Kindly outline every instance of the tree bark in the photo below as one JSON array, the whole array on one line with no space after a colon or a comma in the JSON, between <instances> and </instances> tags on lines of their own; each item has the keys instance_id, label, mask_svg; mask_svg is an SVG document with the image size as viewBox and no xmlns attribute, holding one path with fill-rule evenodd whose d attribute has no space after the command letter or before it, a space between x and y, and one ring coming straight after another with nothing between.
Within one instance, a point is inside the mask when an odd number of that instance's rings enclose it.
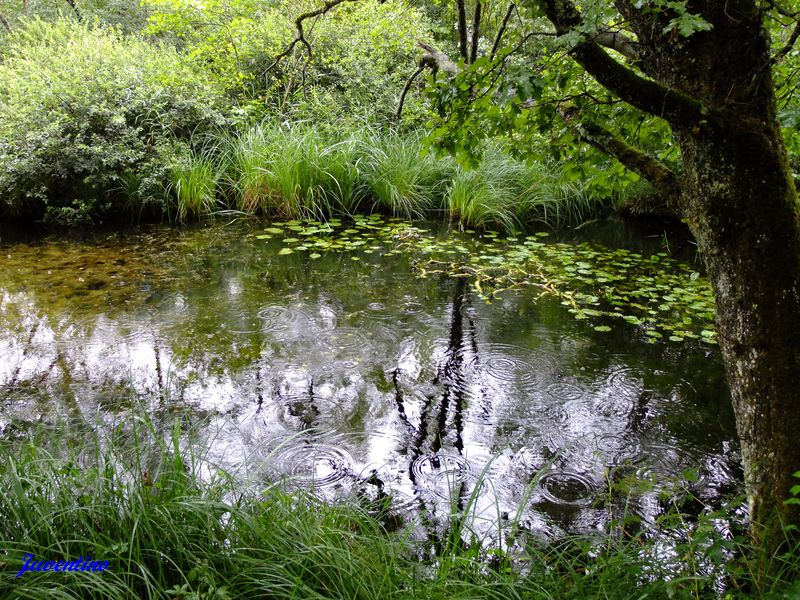
<instances>
[{"instance_id":1,"label":"tree bark","mask_svg":"<svg viewBox=\"0 0 800 600\"><path fill-rule=\"evenodd\" d=\"M464 0L456 0L458 32L459 42L459 51L461 56L465 62L468 61L468 37L467 30L466 9Z\"/></svg>"},{"instance_id":2,"label":"tree bark","mask_svg":"<svg viewBox=\"0 0 800 600\"><path fill-rule=\"evenodd\" d=\"M691 11L701 15L713 28L684 38L662 33L673 15L636 8L633 2L614 2L639 40L637 65L645 77L612 59L595 41L588 40L573 48L573 57L601 84L635 107L668 120L679 145L683 160L681 210L695 236L714 288L720 345L727 372L741 445L753 538L775 552L785 536L778 524L800 526L800 509L784 503L794 482L792 476L800 467L800 212L783 139L776 118L768 40L763 28L761 7L753 0L697 0L690 3ZM571 0L542 0L545 12L561 34L581 24L580 16Z\"/></svg>"},{"instance_id":3,"label":"tree bark","mask_svg":"<svg viewBox=\"0 0 800 600\"><path fill-rule=\"evenodd\" d=\"M800 387L800 214L779 129L768 118L739 123L727 122L724 129L713 128L699 136L691 131L676 131L684 160L685 176L683 211L697 241L714 289L719 340L728 375L741 448L754 538L777 549L782 537L775 517L785 524L800 524L797 508L783 504L793 483L792 473L800 470L800 408L797 403Z\"/></svg>"}]
</instances>

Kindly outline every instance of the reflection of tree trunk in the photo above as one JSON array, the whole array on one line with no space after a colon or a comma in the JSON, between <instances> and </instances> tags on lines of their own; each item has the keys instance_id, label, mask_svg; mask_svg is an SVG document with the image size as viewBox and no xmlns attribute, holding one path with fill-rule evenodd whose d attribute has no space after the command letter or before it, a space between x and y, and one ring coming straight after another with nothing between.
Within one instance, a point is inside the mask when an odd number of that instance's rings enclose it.
<instances>
[{"instance_id":1,"label":"reflection of tree trunk","mask_svg":"<svg viewBox=\"0 0 800 600\"><path fill-rule=\"evenodd\" d=\"M255 376L255 390L257 398L257 411L261 410L263 403L263 387L261 373L261 367L260 361L256 363Z\"/></svg>"},{"instance_id":2,"label":"reflection of tree trunk","mask_svg":"<svg viewBox=\"0 0 800 600\"><path fill-rule=\"evenodd\" d=\"M399 374L399 369L395 368L392 373L392 380L395 391L395 400L399 416L410 433L412 433L416 431L415 427L411 424L405 411L404 396L398 380Z\"/></svg>"},{"instance_id":3,"label":"reflection of tree trunk","mask_svg":"<svg viewBox=\"0 0 800 600\"><path fill-rule=\"evenodd\" d=\"M438 414L436 418L436 429L430 441L430 453L435 455L442 447L442 441L447 438L447 423L451 402L453 406L452 411L455 434L454 445L461 454L463 450L463 397L465 380L463 351L464 335L462 309L467 291L465 278L457 278L451 313L451 321L448 346L444 362L440 369L436 379L442 382L443 390ZM411 463L423 454L422 449L428 435L428 423L433 409L432 398L427 398L420 415L420 423L414 441L411 446L410 459ZM412 482L416 484L415 477L411 470Z\"/></svg>"},{"instance_id":4,"label":"reflection of tree trunk","mask_svg":"<svg viewBox=\"0 0 800 600\"><path fill-rule=\"evenodd\" d=\"M23 361L30 351L35 336L38 331L42 321L37 320L34 327L31 330L28 336L22 352L22 356L16 367L12 373L8 383L9 387L16 385L23 365Z\"/></svg>"},{"instance_id":5,"label":"reflection of tree trunk","mask_svg":"<svg viewBox=\"0 0 800 600\"><path fill-rule=\"evenodd\" d=\"M454 445L459 452L463 453L463 398L465 381L463 348L464 338L464 333L462 309L466 292L466 278L457 278L452 307L452 311L449 342L445 362L442 368L443 395L439 415L437 436L434 442L434 452L441 448L441 441L446 435L448 413L452 401L453 407L453 421L455 432L455 438Z\"/></svg>"}]
</instances>

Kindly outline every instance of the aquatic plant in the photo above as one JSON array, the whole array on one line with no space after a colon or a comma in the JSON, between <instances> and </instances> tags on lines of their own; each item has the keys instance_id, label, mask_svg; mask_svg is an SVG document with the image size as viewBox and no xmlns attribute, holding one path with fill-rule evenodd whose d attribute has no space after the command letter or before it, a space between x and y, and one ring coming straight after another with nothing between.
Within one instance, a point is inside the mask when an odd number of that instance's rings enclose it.
<instances>
[{"instance_id":1,"label":"aquatic plant","mask_svg":"<svg viewBox=\"0 0 800 600\"><path fill-rule=\"evenodd\" d=\"M176 201L176 208L175 213L179 221L183 222L189 217L197 217L209 215L215 210L217 203L216 190L220 174L220 170L211 158L207 158L198 153L192 152L187 156L178 158L171 166L169 170L170 182L168 188L174 196Z\"/></svg>"},{"instance_id":2,"label":"aquatic plant","mask_svg":"<svg viewBox=\"0 0 800 600\"><path fill-rule=\"evenodd\" d=\"M365 151L363 170L364 182L377 208L392 215L407 218L422 217L435 207L436 198L441 196L441 189L448 184L447 174L450 169L450 161L435 158L432 154L424 153L419 139L414 136L404 136L394 133L379 134L373 131L364 141Z\"/></svg>"},{"instance_id":3,"label":"aquatic plant","mask_svg":"<svg viewBox=\"0 0 800 600\"><path fill-rule=\"evenodd\" d=\"M672 259L664 252L646 256L624 249L612 250L599 245L549 242L550 232L541 231L529 236L503 236L495 231L452 233L446 239L399 219L385 219L378 215L356 216L352 225L300 221L276 222L255 238L263 240L282 239L281 255L305 251L316 257L325 252L383 251L387 253L407 253L417 274L422 277L443 274L469 278L478 295L490 301L505 291L524 286L533 286L558 299L577 320L586 320L596 332L609 332L616 321L639 327L645 341L652 342L666 337L673 342L693 340L716 345L717 335L714 325L714 300L709 282L690 266Z\"/></svg>"},{"instance_id":4,"label":"aquatic plant","mask_svg":"<svg viewBox=\"0 0 800 600\"><path fill-rule=\"evenodd\" d=\"M230 159L227 177L220 182L219 196L235 198L236 207L243 211L290 219L305 218L323 219L367 210L409 219L434 216L441 213L465 227L519 231L535 222L557 225L576 223L606 210L607 203L589 200L582 187L564 182L557 169L514 159L497 148L488 148L482 162L472 169L457 165L451 157L438 158L425 150L420 134L381 131L366 125L357 131L330 128L322 132L306 123L282 125L266 121L227 140Z\"/></svg>"}]
</instances>

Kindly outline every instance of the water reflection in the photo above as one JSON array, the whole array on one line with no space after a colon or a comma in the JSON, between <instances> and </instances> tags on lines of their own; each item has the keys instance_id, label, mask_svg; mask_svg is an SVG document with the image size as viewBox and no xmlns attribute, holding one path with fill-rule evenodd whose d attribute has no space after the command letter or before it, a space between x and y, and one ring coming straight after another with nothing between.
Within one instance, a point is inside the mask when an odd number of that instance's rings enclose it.
<instances>
[{"instance_id":1,"label":"water reflection","mask_svg":"<svg viewBox=\"0 0 800 600\"><path fill-rule=\"evenodd\" d=\"M310 487L329 498L355 493L372 500L389 500L407 519L421 511L434 535L453 509L470 508L472 528L490 537L501 521L519 513L525 528L549 535L564 531L594 531L605 528L616 511L633 509L652 520L659 509L658 493L663 484L694 468L699 474L693 490L713 502L737 476L733 423L719 356L714 349L644 344L633 326L621 325L608 335L573 320L559 304L522 292L509 293L491 305L476 298L467 279L415 280L405 258L371 253L358 262L332 254L315 261L298 255L277 256L274 247L249 242L247 225L179 231L160 228L69 243L44 241L4 246L0 291L0 426L6 433L42 419L63 417L114 422L143 402L166 433L173 418L204 425L212 443L207 459L262 485L287 476L289 486ZM626 504L608 495L609 484L627 477L654 482Z\"/></svg>"}]
</instances>

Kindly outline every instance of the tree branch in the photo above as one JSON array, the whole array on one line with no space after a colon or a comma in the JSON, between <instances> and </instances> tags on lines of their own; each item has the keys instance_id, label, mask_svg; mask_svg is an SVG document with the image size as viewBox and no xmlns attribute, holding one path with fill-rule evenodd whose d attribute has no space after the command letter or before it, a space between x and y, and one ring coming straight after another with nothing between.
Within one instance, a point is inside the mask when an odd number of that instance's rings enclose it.
<instances>
[{"instance_id":1,"label":"tree branch","mask_svg":"<svg viewBox=\"0 0 800 600\"><path fill-rule=\"evenodd\" d=\"M424 42L418 42L417 46L426 51L422 58L422 62L427 66L431 66L435 65L436 69L441 70L451 75L456 75L459 70L457 65L451 61L447 55L434 47Z\"/></svg>"},{"instance_id":2,"label":"tree branch","mask_svg":"<svg viewBox=\"0 0 800 600\"><path fill-rule=\"evenodd\" d=\"M786 45L781 48L770 60L770 64L774 64L784 59L792 49L800 36L800 19L795 23L795 27Z\"/></svg>"},{"instance_id":3,"label":"tree branch","mask_svg":"<svg viewBox=\"0 0 800 600\"><path fill-rule=\"evenodd\" d=\"M345 2L352 2L358 0L326 0L323 6L318 8L301 14L295 20L295 26L298 33L294 39L283 52L278 55L264 72L265 73L270 71L284 58L290 54L298 43L302 43L305 47L307 52L307 63L311 60L313 53L311 45L305 37L302 21L325 14L332 9ZM67 0L68 2L73 0Z\"/></svg>"},{"instance_id":4,"label":"tree branch","mask_svg":"<svg viewBox=\"0 0 800 600\"><path fill-rule=\"evenodd\" d=\"M626 167L648 181L661 192L671 207L677 208L681 190L678 175L663 163L631 145L610 131L595 123L580 117L580 121L576 123L570 123L577 115L578 111L574 109L570 111L560 111L562 117L571 127L580 139L604 153L613 157Z\"/></svg>"},{"instance_id":5,"label":"tree branch","mask_svg":"<svg viewBox=\"0 0 800 600\"><path fill-rule=\"evenodd\" d=\"M396 118L399 122L401 118L406 96L412 85L414 80L423 72L427 65L424 57L420 62L417 69L406 82L402 91L399 101L396 113Z\"/></svg>"},{"instance_id":6,"label":"tree branch","mask_svg":"<svg viewBox=\"0 0 800 600\"><path fill-rule=\"evenodd\" d=\"M472 31L471 50L469 60L469 64L474 63L477 57L481 19L482 5L480 0L476 1Z\"/></svg>"},{"instance_id":7,"label":"tree branch","mask_svg":"<svg viewBox=\"0 0 800 600\"><path fill-rule=\"evenodd\" d=\"M490 61L493 60L496 54L503 36L505 32L510 19L516 6L514 2L510 2L494 41L490 55Z\"/></svg>"},{"instance_id":8,"label":"tree branch","mask_svg":"<svg viewBox=\"0 0 800 600\"><path fill-rule=\"evenodd\" d=\"M693 126L706 117L703 105L698 101L678 91L670 89L655 81L645 78L614 60L594 40L588 39L573 48L570 53L577 62L599 83L626 102L649 114L663 118L670 123ZM558 34L563 35L575 29L582 23L582 19L574 4L569 0L540 0L544 5L546 15L556 28Z\"/></svg>"},{"instance_id":9,"label":"tree branch","mask_svg":"<svg viewBox=\"0 0 800 600\"><path fill-rule=\"evenodd\" d=\"M794 18L800 15L800 11L793 12L786 9L773 0L767 0L767 4L768 4L779 14L786 17Z\"/></svg>"},{"instance_id":10,"label":"tree branch","mask_svg":"<svg viewBox=\"0 0 800 600\"><path fill-rule=\"evenodd\" d=\"M602 32L595 35L590 38L597 44L614 50L633 61L638 60L640 53L637 43L623 34L616 32Z\"/></svg>"}]
</instances>

